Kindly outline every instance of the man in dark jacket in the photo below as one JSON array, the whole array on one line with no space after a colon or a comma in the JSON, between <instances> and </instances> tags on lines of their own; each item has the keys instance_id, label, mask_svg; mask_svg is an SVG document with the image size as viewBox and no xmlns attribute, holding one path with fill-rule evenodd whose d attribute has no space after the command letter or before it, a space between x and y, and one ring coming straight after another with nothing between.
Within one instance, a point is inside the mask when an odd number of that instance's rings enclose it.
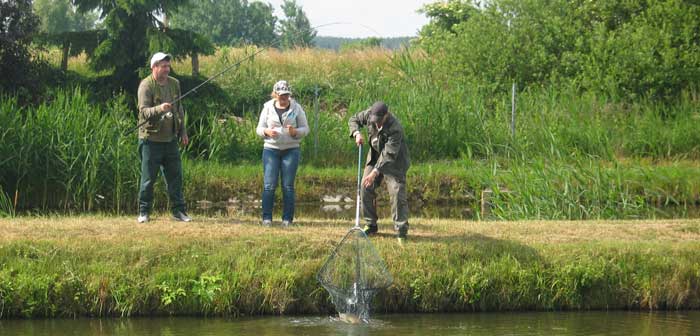
<instances>
[{"instance_id":1,"label":"man in dark jacket","mask_svg":"<svg viewBox=\"0 0 700 336\"><path fill-rule=\"evenodd\" d=\"M368 109L358 113L349 119L350 136L354 138L357 145L362 145L365 141L360 130L363 126L367 127L370 148L362 180L361 194L363 214L366 224L364 230L367 235L378 233L375 189L380 185L382 180L386 179L387 187L391 200L392 215L397 236L401 242L407 235L409 226L408 219L408 207L406 185L406 174L410 164L409 155L403 128L397 119L389 111L385 102L377 101Z\"/></svg>"}]
</instances>

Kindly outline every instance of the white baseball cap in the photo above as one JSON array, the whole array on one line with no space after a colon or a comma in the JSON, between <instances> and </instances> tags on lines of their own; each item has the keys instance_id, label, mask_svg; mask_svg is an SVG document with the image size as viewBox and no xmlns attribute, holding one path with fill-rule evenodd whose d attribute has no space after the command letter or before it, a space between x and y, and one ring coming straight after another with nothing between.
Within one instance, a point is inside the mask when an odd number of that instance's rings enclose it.
<instances>
[{"instance_id":1,"label":"white baseball cap","mask_svg":"<svg viewBox=\"0 0 700 336\"><path fill-rule=\"evenodd\" d=\"M151 68L156 64L161 61L164 60L170 60L171 56L171 55L161 52L157 52L151 57L150 64Z\"/></svg>"}]
</instances>

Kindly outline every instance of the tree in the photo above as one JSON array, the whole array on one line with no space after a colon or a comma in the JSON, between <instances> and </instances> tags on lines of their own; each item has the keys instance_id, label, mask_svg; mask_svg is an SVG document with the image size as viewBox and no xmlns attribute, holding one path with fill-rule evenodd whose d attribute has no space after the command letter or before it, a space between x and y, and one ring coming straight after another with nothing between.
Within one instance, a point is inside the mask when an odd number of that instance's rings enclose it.
<instances>
[{"instance_id":1,"label":"tree","mask_svg":"<svg viewBox=\"0 0 700 336\"><path fill-rule=\"evenodd\" d=\"M421 29L421 35L425 36L429 35L438 30L454 32L453 27L458 24L467 20L473 15L478 14L478 10L472 3L472 1L458 0L450 0L446 2L437 2L424 5L418 12L425 14L431 21Z\"/></svg>"},{"instance_id":2,"label":"tree","mask_svg":"<svg viewBox=\"0 0 700 336\"><path fill-rule=\"evenodd\" d=\"M186 56L188 49L179 47L187 43L177 37L189 38L187 34L169 34L160 18L169 16L179 7L185 4L188 0L150 0L128 1L96 0L72 0L81 12L99 10L105 26L106 38L100 42L91 57L91 63L96 70L113 70L112 79L113 83L131 93L135 92L140 77L147 66L148 57L155 51L167 51L177 58Z\"/></svg>"},{"instance_id":3,"label":"tree","mask_svg":"<svg viewBox=\"0 0 700 336\"><path fill-rule=\"evenodd\" d=\"M248 5L246 14L247 22L246 29L247 31L246 36L251 36L250 43L265 45L271 45L277 38L275 31L275 27L278 19L273 14L273 9L270 4L257 1L254 1Z\"/></svg>"},{"instance_id":4,"label":"tree","mask_svg":"<svg viewBox=\"0 0 700 336\"><path fill-rule=\"evenodd\" d=\"M340 45L339 49L341 52L359 50L375 48L378 48L382 46L382 39L377 37L368 37L370 38L359 39L355 39L350 42L345 42Z\"/></svg>"},{"instance_id":5,"label":"tree","mask_svg":"<svg viewBox=\"0 0 700 336\"><path fill-rule=\"evenodd\" d=\"M522 88L532 85L571 83L577 87L600 92L611 96L632 99L642 96L657 97L673 97L696 84L700 71L700 6L696 0L648 0L642 1L608 0L591 1L585 0L493 0L477 7L467 17L459 13L460 6L448 6L465 2L455 0L445 5L435 4L427 7L426 13L431 17L430 29L421 30L420 43L435 62L454 78L477 82L482 87L506 91L514 81Z\"/></svg>"},{"instance_id":6,"label":"tree","mask_svg":"<svg viewBox=\"0 0 700 336\"><path fill-rule=\"evenodd\" d=\"M0 88L6 89L19 87L19 82L23 80L30 64L30 57L28 51L28 47L34 34L38 28L39 22L38 18L33 14L31 0L12 0L6 1L4 0L0 2L0 74Z\"/></svg>"},{"instance_id":7,"label":"tree","mask_svg":"<svg viewBox=\"0 0 700 336\"><path fill-rule=\"evenodd\" d=\"M33 6L36 15L41 19L40 31L49 34L56 34L66 32L74 32L95 29L99 16L96 11L91 11L82 13L77 10L77 7L72 4L70 0L35 0Z\"/></svg>"},{"instance_id":8,"label":"tree","mask_svg":"<svg viewBox=\"0 0 700 336\"><path fill-rule=\"evenodd\" d=\"M313 46L313 40L318 32L311 27L310 23L302 7L296 4L296 0L285 0L281 7L286 18L280 21L280 32L281 46L286 49L298 47L308 47Z\"/></svg>"},{"instance_id":9,"label":"tree","mask_svg":"<svg viewBox=\"0 0 700 336\"><path fill-rule=\"evenodd\" d=\"M257 2L250 3L246 0L205 0L192 2L173 13L171 20L172 26L197 32L208 37L216 44L223 45L257 44L259 45L271 43L275 39L274 30L276 19L273 14L273 7L267 3Z\"/></svg>"}]
</instances>

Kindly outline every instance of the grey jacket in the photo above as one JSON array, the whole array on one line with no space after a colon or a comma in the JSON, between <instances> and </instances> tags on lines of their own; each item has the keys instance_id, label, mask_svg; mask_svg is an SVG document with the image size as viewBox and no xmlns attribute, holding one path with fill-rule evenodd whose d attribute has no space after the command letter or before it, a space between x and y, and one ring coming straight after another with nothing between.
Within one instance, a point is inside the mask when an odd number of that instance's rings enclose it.
<instances>
[{"instance_id":1,"label":"grey jacket","mask_svg":"<svg viewBox=\"0 0 700 336\"><path fill-rule=\"evenodd\" d=\"M383 174L399 177L405 177L410 165L409 154L402 126L393 114L389 113L387 119L381 129L378 129L375 124L369 122L369 109L358 113L350 118L348 123L350 131L350 137L354 137L355 132L359 132L362 127L366 126L368 130L369 142L371 150L368 152L366 165L373 167Z\"/></svg>"},{"instance_id":2,"label":"grey jacket","mask_svg":"<svg viewBox=\"0 0 700 336\"><path fill-rule=\"evenodd\" d=\"M283 114L281 121L276 111L274 105L275 100L272 99L265 103L261 112L256 130L256 134L264 139L264 148L279 149L281 150L300 147L300 143L303 137L309 134L309 128L305 112L301 106L293 98L290 102L290 109ZM295 126L297 133L294 138L284 130L275 138L269 137L264 134L264 130L269 128L278 130L288 125Z\"/></svg>"}]
</instances>

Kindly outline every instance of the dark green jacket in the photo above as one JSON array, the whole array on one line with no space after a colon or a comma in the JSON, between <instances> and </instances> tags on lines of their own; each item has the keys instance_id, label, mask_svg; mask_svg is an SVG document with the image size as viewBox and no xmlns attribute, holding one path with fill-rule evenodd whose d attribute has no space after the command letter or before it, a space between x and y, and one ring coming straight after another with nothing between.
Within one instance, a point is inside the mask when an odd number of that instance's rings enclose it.
<instances>
[{"instance_id":1,"label":"dark green jacket","mask_svg":"<svg viewBox=\"0 0 700 336\"><path fill-rule=\"evenodd\" d=\"M138 119L139 123L147 122L139 128L139 139L147 139L151 138L163 141L160 136L163 132L165 121L157 117L162 111L158 106L165 102L170 102L181 95L180 82L176 79L169 76L167 86L171 95L170 99L166 99L161 91L161 87L151 75L141 81L138 91L138 106L139 110ZM187 134L184 122L184 109L179 101L174 104L172 109L173 119L173 135L176 137L181 137Z\"/></svg>"},{"instance_id":2,"label":"dark green jacket","mask_svg":"<svg viewBox=\"0 0 700 336\"><path fill-rule=\"evenodd\" d=\"M369 122L369 109L350 117L349 122L350 136L354 137L355 132L359 132L362 127L366 125L369 138L367 142L371 150L368 152L366 165L376 168L380 173L400 177L405 177L410 165L409 154L403 129L399 121L395 118L393 114L389 113L386 121L380 131L374 124Z\"/></svg>"}]
</instances>

